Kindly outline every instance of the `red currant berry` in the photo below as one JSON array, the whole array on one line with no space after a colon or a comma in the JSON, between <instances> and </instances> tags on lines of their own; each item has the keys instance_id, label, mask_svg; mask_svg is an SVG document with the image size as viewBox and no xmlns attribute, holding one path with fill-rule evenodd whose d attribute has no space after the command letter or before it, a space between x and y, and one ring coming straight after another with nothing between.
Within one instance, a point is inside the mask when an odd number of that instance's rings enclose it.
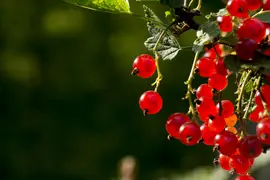
<instances>
[{"instance_id":1,"label":"red currant berry","mask_svg":"<svg viewBox=\"0 0 270 180\"><path fill-rule=\"evenodd\" d=\"M249 10L256 10L260 8L262 4L261 0L246 0L247 4Z\"/></svg>"},{"instance_id":2,"label":"red currant berry","mask_svg":"<svg viewBox=\"0 0 270 180\"><path fill-rule=\"evenodd\" d=\"M204 54L204 57L210 58L210 59L214 60L218 58L219 57L223 57L223 45L221 44L216 44L215 46L209 49L206 49L207 52Z\"/></svg>"},{"instance_id":3,"label":"red currant berry","mask_svg":"<svg viewBox=\"0 0 270 180\"><path fill-rule=\"evenodd\" d=\"M188 116L182 113L175 113L171 115L168 119L166 125L166 129L168 133L169 134L173 137L177 139L179 139L179 130L180 126L187 122L190 122L190 120Z\"/></svg>"},{"instance_id":4,"label":"red currant berry","mask_svg":"<svg viewBox=\"0 0 270 180\"><path fill-rule=\"evenodd\" d=\"M196 106L197 112L203 117L209 117L211 115L216 115L217 113L216 106L215 108L215 103L211 98L207 97L202 97L195 102L197 103Z\"/></svg>"},{"instance_id":5,"label":"red currant berry","mask_svg":"<svg viewBox=\"0 0 270 180\"><path fill-rule=\"evenodd\" d=\"M253 60L253 58L255 54L256 49L258 48L258 44L254 40L250 39L245 39L240 41L239 41L235 48L235 50L237 54L238 57L242 60L249 60L249 61Z\"/></svg>"},{"instance_id":6,"label":"red currant berry","mask_svg":"<svg viewBox=\"0 0 270 180\"><path fill-rule=\"evenodd\" d=\"M145 54L143 54L139 56L134 60L133 67L132 75L137 75L143 78L148 78L152 76L154 74L156 70L156 66L154 58L152 56Z\"/></svg>"},{"instance_id":7,"label":"red currant berry","mask_svg":"<svg viewBox=\"0 0 270 180\"><path fill-rule=\"evenodd\" d=\"M247 158L255 158L259 156L262 152L262 144L259 139L255 136L250 136L252 135L248 136L247 136L242 139L241 140L239 144L239 150L241 155Z\"/></svg>"},{"instance_id":8,"label":"red currant berry","mask_svg":"<svg viewBox=\"0 0 270 180\"><path fill-rule=\"evenodd\" d=\"M262 87L261 85L260 91L261 89L261 94L264 100L267 104L270 104L270 92L269 94L270 90L270 85L263 85Z\"/></svg>"},{"instance_id":9,"label":"red currant berry","mask_svg":"<svg viewBox=\"0 0 270 180\"><path fill-rule=\"evenodd\" d=\"M255 98L254 97L256 105L262 109L263 109L263 106L261 96L259 91L256 91Z\"/></svg>"},{"instance_id":10,"label":"red currant berry","mask_svg":"<svg viewBox=\"0 0 270 180\"><path fill-rule=\"evenodd\" d=\"M257 123L261 121L260 114L263 110L261 107L257 106L254 110L254 111L250 113L249 118L251 121Z\"/></svg>"},{"instance_id":11,"label":"red currant berry","mask_svg":"<svg viewBox=\"0 0 270 180\"><path fill-rule=\"evenodd\" d=\"M257 136L260 141L264 144L270 144L270 118L266 118L264 119L260 122L257 124L256 131Z\"/></svg>"},{"instance_id":12,"label":"red currant berry","mask_svg":"<svg viewBox=\"0 0 270 180\"><path fill-rule=\"evenodd\" d=\"M153 91L147 91L143 93L140 98L139 101L140 108L141 108L145 115L148 114L155 114L159 112L161 110L163 103L162 97L157 92Z\"/></svg>"},{"instance_id":13,"label":"red currant berry","mask_svg":"<svg viewBox=\"0 0 270 180\"><path fill-rule=\"evenodd\" d=\"M228 171L231 170L230 162L228 161L230 161L230 157L222 154L219 154L219 163L220 165L223 169Z\"/></svg>"},{"instance_id":14,"label":"red currant berry","mask_svg":"<svg viewBox=\"0 0 270 180\"><path fill-rule=\"evenodd\" d=\"M252 39L258 43L259 43L263 40L265 36L266 28L263 22L258 19L254 18L248 18L250 19L246 19L239 28L237 32L237 35L240 40L248 39Z\"/></svg>"},{"instance_id":15,"label":"red currant berry","mask_svg":"<svg viewBox=\"0 0 270 180\"><path fill-rule=\"evenodd\" d=\"M209 58L204 57L200 59L199 59L196 65L198 72L201 77L209 77L213 75L216 71L215 66L215 62Z\"/></svg>"},{"instance_id":16,"label":"red currant berry","mask_svg":"<svg viewBox=\"0 0 270 180\"><path fill-rule=\"evenodd\" d=\"M215 144L214 139L215 141L215 135L216 137L217 133L211 130L210 129L207 125L208 124L202 124L200 128L202 135L202 137L204 144L211 146Z\"/></svg>"},{"instance_id":17,"label":"red currant berry","mask_svg":"<svg viewBox=\"0 0 270 180\"><path fill-rule=\"evenodd\" d=\"M235 180L255 180L252 176L248 175L240 175L242 176L238 176Z\"/></svg>"},{"instance_id":18,"label":"red currant berry","mask_svg":"<svg viewBox=\"0 0 270 180\"><path fill-rule=\"evenodd\" d=\"M222 108L221 111L222 112L221 115L225 118L229 117L234 114L234 106L232 102L228 100L222 100L221 103ZM220 109L220 103L219 102L216 106L217 108L218 113Z\"/></svg>"},{"instance_id":19,"label":"red currant berry","mask_svg":"<svg viewBox=\"0 0 270 180\"><path fill-rule=\"evenodd\" d=\"M262 7L264 11L266 10L270 10L270 0L263 0L262 2L262 4L263 2Z\"/></svg>"},{"instance_id":20,"label":"red currant berry","mask_svg":"<svg viewBox=\"0 0 270 180\"><path fill-rule=\"evenodd\" d=\"M218 133L222 132L225 128L226 127L226 123L223 117L221 116L215 115L217 116L214 116L210 117L209 121L208 122L209 129L210 129L215 132Z\"/></svg>"},{"instance_id":21,"label":"red currant berry","mask_svg":"<svg viewBox=\"0 0 270 180\"><path fill-rule=\"evenodd\" d=\"M250 166L249 165L249 159L241 155L233 155L232 157L231 155L230 164L233 169L234 169L237 174L244 174L248 171Z\"/></svg>"},{"instance_id":22,"label":"red currant berry","mask_svg":"<svg viewBox=\"0 0 270 180\"><path fill-rule=\"evenodd\" d=\"M217 19L217 21L219 25L220 30L223 32L231 32L233 30L233 26L232 17L230 16L219 16Z\"/></svg>"},{"instance_id":23,"label":"red currant berry","mask_svg":"<svg viewBox=\"0 0 270 180\"><path fill-rule=\"evenodd\" d=\"M196 96L198 99L202 97L207 97L212 98L213 96L213 89L211 87L210 88L208 84L201 84L196 91Z\"/></svg>"},{"instance_id":24,"label":"red currant berry","mask_svg":"<svg viewBox=\"0 0 270 180\"><path fill-rule=\"evenodd\" d=\"M226 76L229 74L227 67L226 67L223 59L218 59L216 63L216 72L219 74Z\"/></svg>"},{"instance_id":25,"label":"red currant berry","mask_svg":"<svg viewBox=\"0 0 270 180\"><path fill-rule=\"evenodd\" d=\"M209 86L219 91L221 91L225 89L227 87L228 83L228 78L227 80L226 76L219 74L215 74L211 76L208 80L208 82Z\"/></svg>"},{"instance_id":26,"label":"red currant berry","mask_svg":"<svg viewBox=\"0 0 270 180\"><path fill-rule=\"evenodd\" d=\"M227 3L227 9L229 13L233 16L235 16L239 18L247 18L249 16L248 11L248 6L246 0L229 0Z\"/></svg>"},{"instance_id":27,"label":"red currant berry","mask_svg":"<svg viewBox=\"0 0 270 180\"><path fill-rule=\"evenodd\" d=\"M224 131L219 134L217 134L215 138L216 146L218 146L218 149L221 154L229 156L235 152L238 146L238 140L235 134L232 133L228 131Z\"/></svg>"},{"instance_id":28,"label":"red currant berry","mask_svg":"<svg viewBox=\"0 0 270 180\"><path fill-rule=\"evenodd\" d=\"M254 158L249 158L249 166L251 167L254 163Z\"/></svg>"},{"instance_id":29,"label":"red currant berry","mask_svg":"<svg viewBox=\"0 0 270 180\"><path fill-rule=\"evenodd\" d=\"M196 124L192 122L187 122L180 127L179 131L179 135L180 141L184 144L189 146L197 144L198 142L201 138L201 132L200 127Z\"/></svg>"}]
</instances>

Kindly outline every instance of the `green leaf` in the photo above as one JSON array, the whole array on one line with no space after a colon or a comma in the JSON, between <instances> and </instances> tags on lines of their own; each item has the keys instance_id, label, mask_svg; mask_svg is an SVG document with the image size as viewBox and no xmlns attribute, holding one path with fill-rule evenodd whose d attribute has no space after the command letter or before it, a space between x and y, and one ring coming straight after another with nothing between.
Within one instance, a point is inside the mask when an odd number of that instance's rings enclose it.
<instances>
[{"instance_id":1,"label":"green leaf","mask_svg":"<svg viewBox=\"0 0 270 180\"><path fill-rule=\"evenodd\" d=\"M155 14L151 9L145 6L142 7L144 7L145 15L146 17L155 20L153 21L149 21L147 22L147 26L150 36L145 42L144 44L147 49L151 51L152 51L156 44L159 38L162 33L166 28L166 27L162 25L161 26L162 22ZM157 52L160 57L164 60L172 60L178 53L181 49L181 48L175 36L169 32L166 32L156 49ZM160 22L161 23L156 23L156 22Z\"/></svg>"},{"instance_id":2,"label":"green leaf","mask_svg":"<svg viewBox=\"0 0 270 180\"><path fill-rule=\"evenodd\" d=\"M101 11L115 13L130 13L130 9L128 0L62 0L64 1L71 4L84 8L99 11Z\"/></svg>"},{"instance_id":3,"label":"green leaf","mask_svg":"<svg viewBox=\"0 0 270 180\"><path fill-rule=\"evenodd\" d=\"M216 21L209 21L211 22L206 22L206 23L200 26L200 30L197 31L197 36L198 38L194 41L193 46L193 51L197 52L201 52L203 49L205 45L209 44L216 38L220 36L220 30Z\"/></svg>"},{"instance_id":4,"label":"green leaf","mask_svg":"<svg viewBox=\"0 0 270 180\"><path fill-rule=\"evenodd\" d=\"M206 17L206 18L210 20L211 19L216 20L216 18L220 16L224 16L229 14L226 8L222 9L220 9L219 12L215 13L212 13L212 12L204 17Z\"/></svg>"},{"instance_id":5,"label":"green leaf","mask_svg":"<svg viewBox=\"0 0 270 180\"><path fill-rule=\"evenodd\" d=\"M257 18L266 23L270 23L270 11L262 11L262 12L255 15L254 17Z\"/></svg>"},{"instance_id":6,"label":"green leaf","mask_svg":"<svg viewBox=\"0 0 270 180\"><path fill-rule=\"evenodd\" d=\"M254 85L253 87L254 82L255 81L251 78L245 86L244 89L245 92L247 93L251 92L254 88L253 89Z\"/></svg>"}]
</instances>

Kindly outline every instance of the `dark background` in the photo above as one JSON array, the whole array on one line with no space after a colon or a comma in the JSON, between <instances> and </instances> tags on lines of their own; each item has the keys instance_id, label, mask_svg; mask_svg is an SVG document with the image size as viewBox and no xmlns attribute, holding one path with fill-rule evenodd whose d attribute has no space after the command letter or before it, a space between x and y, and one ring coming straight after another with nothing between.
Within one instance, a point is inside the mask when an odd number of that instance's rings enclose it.
<instances>
[{"instance_id":1,"label":"dark background","mask_svg":"<svg viewBox=\"0 0 270 180\"><path fill-rule=\"evenodd\" d=\"M136 160L138 165L137 178L141 180L153 180L162 177L168 177L174 173L182 173L200 166L210 166L215 155L209 147L198 145L194 147L186 147L177 141L168 141L165 128L166 117L175 112L187 112L188 103L181 100L185 93L184 81L187 79L193 58L193 54L190 49L182 50L174 61L161 61L161 70L164 76L159 91L164 100L164 107L160 113L152 116L144 117L138 105L138 99L145 90L154 89L150 85L156 78L142 79L130 75L133 61L139 54L148 53L143 44L148 36L145 22L141 19L127 15L110 14L86 10L66 3L60 0L1 0L0 5L0 140L0 180L7 180L63 180L105 180L117 177L117 167L120 159L131 154ZM225 5L220 1L204 0L202 12L206 14L214 12ZM192 31L181 36L180 43L184 46L191 46L196 34ZM131 0L131 11L143 14L142 4ZM149 3L150 7L162 17L166 7ZM194 87L206 80L202 79L194 82ZM225 94L231 97L233 93L230 89Z\"/></svg>"}]
</instances>

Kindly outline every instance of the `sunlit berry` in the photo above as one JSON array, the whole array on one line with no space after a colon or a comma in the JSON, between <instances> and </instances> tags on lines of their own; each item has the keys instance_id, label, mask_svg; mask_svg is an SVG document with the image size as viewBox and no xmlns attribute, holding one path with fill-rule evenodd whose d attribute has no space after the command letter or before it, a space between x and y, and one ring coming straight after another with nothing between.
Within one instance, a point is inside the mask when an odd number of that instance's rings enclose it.
<instances>
[{"instance_id":1,"label":"sunlit berry","mask_svg":"<svg viewBox=\"0 0 270 180\"><path fill-rule=\"evenodd\" d=\"M134 60L133 67L132 75L137 75L143 78L148 78L152 76L155 72L156 70L156 66L154 58L150 55L146 54L143 54L139 56Z\"/></svg>"}]
</instances>

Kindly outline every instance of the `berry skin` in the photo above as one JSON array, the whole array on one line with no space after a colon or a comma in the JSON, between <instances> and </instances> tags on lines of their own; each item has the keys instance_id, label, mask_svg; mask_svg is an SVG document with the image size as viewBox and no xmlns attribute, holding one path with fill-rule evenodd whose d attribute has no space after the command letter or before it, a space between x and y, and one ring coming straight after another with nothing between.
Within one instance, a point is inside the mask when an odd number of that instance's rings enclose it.
<instances>
[{"instance_id":1,"label":"berry skin","mask_svg":"<svg viewBox=\"0 0 270 180\"><path fill-rule=\"evenodd\" d=\"M251 10L256 10L260 8L262 4L261 0L246 0L248 9Z\"/></svg>"},{"instance_id":2,"label":"berry skin","mask_svg":"<svg viewBox=\"0 0 270 180\"><path fill-rule=\"evenodd\" d=\"M229 72L226 66L225 65L224 60L222 59L218 59L216 63L216 72L219 74L226 76L230 73Z\"/></svg>"},{"instance_id":3,"label":"berry skin","mask_svg":"<svg viewBox=\"0 0 270 180\"><path fill-rule=\"evenodd\" d=\"M215 141L215 135L216 137L217 133L211 130L207 125L208 124L202 124L200 128L202 135L202 139L204 140L203 143L207 145L211 146L215 144L214 139Z\"/></svg>"},{"instance_id":4,"label":"berry skin","mask_svg":"<svg viewBox=\"0 0 270 180\"><path fill-rule=\"evenodd\" d=\"M254 111L250 113L249 118L251 121L257 123L261 121L261 119L259 115L260 115L260 114L263 110L261 107L257 106Z\"/></svg>"},{"instance_id":5,"label":"berry skin","mask_svg":"<svg viewBox=\"0 0 270 180\"><path fill-rule=\"evenodd\" d=\"M198 99L202 97L207 97L212 98L213 96L213 89L211 87L210 88L208 84L201 84L196 91L196 96Z\"/></svg>"},{"instance_id":6,"label":"berry skin","mask_svg":"<svg viewBox=\"0 0 270 180\"><path fill-rule=\"evenodd\" d=\"M163 102L162 97L157 92L153 91L145 91L141 96L139 100L139 104L141 109L144 113L145 115L150 114L155 114L159 112L162 108Z\"/></svg>"},{"instance_id":7,"label":"berry skin","mask_svg":"<svg viewBox=\"0 0 270 180\"><path fill-rule=\"evenodd\" d=\"M228 171L232 169L231 168L229 161L230 161L230 157L222 154L219 154L219 158L218 161L220 165L223 169Z\"/></svg>"},{"instance_id":8,"label":"berry skin","mask_svg":"<svg viewBox=\"0 0 270 180\"><path fill-rule=\"evenodd\" d=\"M229 117L234 114L234 106L232 102L228 100L222 100L221 103L222 111L221 115L225 118ZM220 103L219 102L216 106L217 108L218 113L220 109Z\"/></svg>"},{"instance_id":9,"label":"berry skin","mask_svg":"<svg viewBox=\"0 0 270 180\"><path fill-rule=\"evenodd\" d=\"M241 155L247 158L255 158L259 156L262 152L263 151L261 142L260 141L256 136L252 135L253 136L249 135L251 136L247 136L242 139L241 140L239 143L239 151Z\"/></svg>"},{"instance_id":10,"label":"berry skin","mask_svg":"<svg viewBox=\"0 0 270 180\"><path fill-rule=\"evenodd\" d=\"M199 113L200 117L205 117L203 118L207 117L207 118L212 115L216 115L217 113L217 112L214 101L213 102L212 98L207 97L203 97L201 98L197 101L196 108L197 112Z\"/></svg>"},{"instance_id":11,"label":"berry skin","mask_svg":"<svg viewBox=\"0 0 270 180\"><path fill-rule=\"evenodd\" d=\"M261 93L263 98L267 104L270 104L270 92L269 94L270 90L270 85L263 85L262 87L261 85L260 91L261 89Z\"/></svg>"},{"instance_id":12,"label":"berry skin","mask_svg":"<svg viewBox=\"0 0 270 180\"><path fill-rule=\"evenodd\" d=\"M187 122L191 122L190 121L189 117L182 113L175 113L171 115L168 119L166 125L166 129L168 133L169 134L173 137L177 139L179 139L179 129L181 126L182 125Z\"/></svg>"},{"instance_id":13,"label":"berry skin","mask_svg":"<svg viewBox=\"0 0 270 180\"><path fill-rule=\"evenodd\" d=\"M249 169L250 168L249 163L249 159L241 155L233 155L232 157L231 155L230 164L233 169L234 169L237 174L245 174Z\"/></svg>"},{"instance_id":14,"label":"berry skin","mask_svg":"<svg viewBox=\"0 0 270 180\"><path fill-rule=\"evenodd\" d=\"M209 129L210 129L215 132L218 133L222 132L225 129L226 125L224 118L221 116L216 115L216 116L211 117L208 122L208 125Z\"/></svg>"},{"instance_id":15,"label":"berry skin","mask_svg":"<svg viewBox=\"0 0 270 180\"><path fill-rule=\"evenodd\" d=\"M226 131L232 132L233 134L237 134L238 131L237 130L235 127L226 127L225 130Z\"/></svg>"},{"instance_id":16,"label":"berry skin","mask_svg":"<svg viewBox=\"0 0 270 180\"><path fill-rule=\"evenodd\" d=\"M139 56L134 60L133 67L133 69L132 74L137 75L143 78L148 78L152 76L155 73L156 69L156 65L155 61L153 57L147 54L143 54Z\"/></svg>"},{"instance_id":17,"label":"berry skin","mask_svg":"<svg viewBox=\"0 0 270 180\"><path fill-rule=\"evenodd\" d=\"M264 144L270 144L270 118L266 118L264 119L260 122L257 125L256 130L257 138Z\"/></svg>"},{"instance_id":18,"label":"berry skin","mask_svg":"<svg viewBox=\"0 0 270 180\"><path fill-rule=\"evenodd\" d=\"M224 131L219 134L217 134L215 138L216 146L218 146L218 149L221 154L229 156L235 152L238 146L238 140L235 134L232 133L227 131Z\"/></svg>"},{"instance_id":19,"label":"berry skin","mask_svg":"<svg viewBox=\"0 0 270 180\"><path fill-rule=\"evenodd\" d=\"M209 58L204 57L200 59L199 59L196 65L198 72L198 74L202 77L209 77L213 75L216 71L215 66L215 62Z\"/></svg>"},{"instance_id":20,"label":"berry skin","mask_svg":"<svg viewBox=\"0 0 270 180\"><path fill-rule=\"evenodd\" d=\"M255 180L252 176L248 175L240 175L242 176L238 176L235 180Z\"/></svg>"},{"instance_id":21,"label":"berry skin","mask_svg":"<svg viewBox=\"0 0 270 180\"><path fill-rule=\"evenodd\" d=\"M223 57L223 45L221 44L216 44L215 46L209 49L206 49L207 52L204 54L204 57L210 58L211 60L215 60L219 57Z\"/></svg>"},{"instance_id":22,"label":"berry skin","mask_svg":"<svg viewBox=\"0 0 270 180\"><path fill-rule=\"evenodd\" d=\"M266 10L270 10L270 0L263 0L262 2L262 4L263 2L262 7L264 11Z\"/></svg>"},{"instance_id":23,"label":"berry skin","mask_svg":"<svg viewBox=\"0 0 270 180\"><path fill-rule=\"evenodd\" d=\"M238 119L236 115L234 114L226 118L225 119L226 125L230 127L232 127L236 125Z\"/></svg>"},{"instance_id":24,"label":"berry skin","mask_svg":"<svg viewBox=\"0 0 270 180\"><path fill-rule=\"evenodd\" d=\"M239 41L235 48L235 50L237 54L237 55L241 60L245 60L249 61L253 60L253 58L255 54L256 49L258 49L258 46L257 42L251 39L245 39L240 41Z\"/></svg>"},{"instance_id":25,"label":"berry skin","mask_svg":"<svg viewBox=\"0 0 270 180\"><path fill-rule=\"evenodd\" d=\"M222 32L231 32L233 30L233 26L232 17L230 16L220 16L217 18L217 22L219 25L219 27Z\"/></svg>"},{"instance_id":26,"label":"berry skin","mask_svg":"<svg viewBox=\"0 0 270 180\"><path fill-rule=\"evenodd\" d=\"M259 43L263 40L265 36L266 28L263 22L258 19L254 18L250 18L245 20L244 20L242 24L237 31L237 35L240 41L241 40L248 39L252 39L258 43Z\"/></svg>"},{"instance_id":27,"label":"berry skin","mask_svg":"<svg viewBox=\"0 0 270 180\"><path fill-rule=\"evenodd\" d=\"M246 0L229 0L227 3L227 9L229 13L233 16L235 16L239 18L247 18L249 16L248 11L248 6Z\"/></svg>"},{"instance_id":28,"label":"berry skin","mask_svg":"<svg viewBox=\"0 0 270 180\"><path fill-rule=\"evenodd\" d=\"M179 132L179 138L182 143L188 146L196 145L201 138L201 132L200 127L196 124L192 122L187 122L180 127Z\"/></svg>"},{"instance_id":29,"label":"berry skin","mask_svg":"<svg viewBox=\"0 0 270 180\"><path fill-rule=\"evenodd\" d=\"M208 80L208 82L209 86L219 91L221 91L225 89L227 87L228 83L228 79L226 78L227 77L219 74L215 74L211 76Z\"/></svg>"}]
</instances>

